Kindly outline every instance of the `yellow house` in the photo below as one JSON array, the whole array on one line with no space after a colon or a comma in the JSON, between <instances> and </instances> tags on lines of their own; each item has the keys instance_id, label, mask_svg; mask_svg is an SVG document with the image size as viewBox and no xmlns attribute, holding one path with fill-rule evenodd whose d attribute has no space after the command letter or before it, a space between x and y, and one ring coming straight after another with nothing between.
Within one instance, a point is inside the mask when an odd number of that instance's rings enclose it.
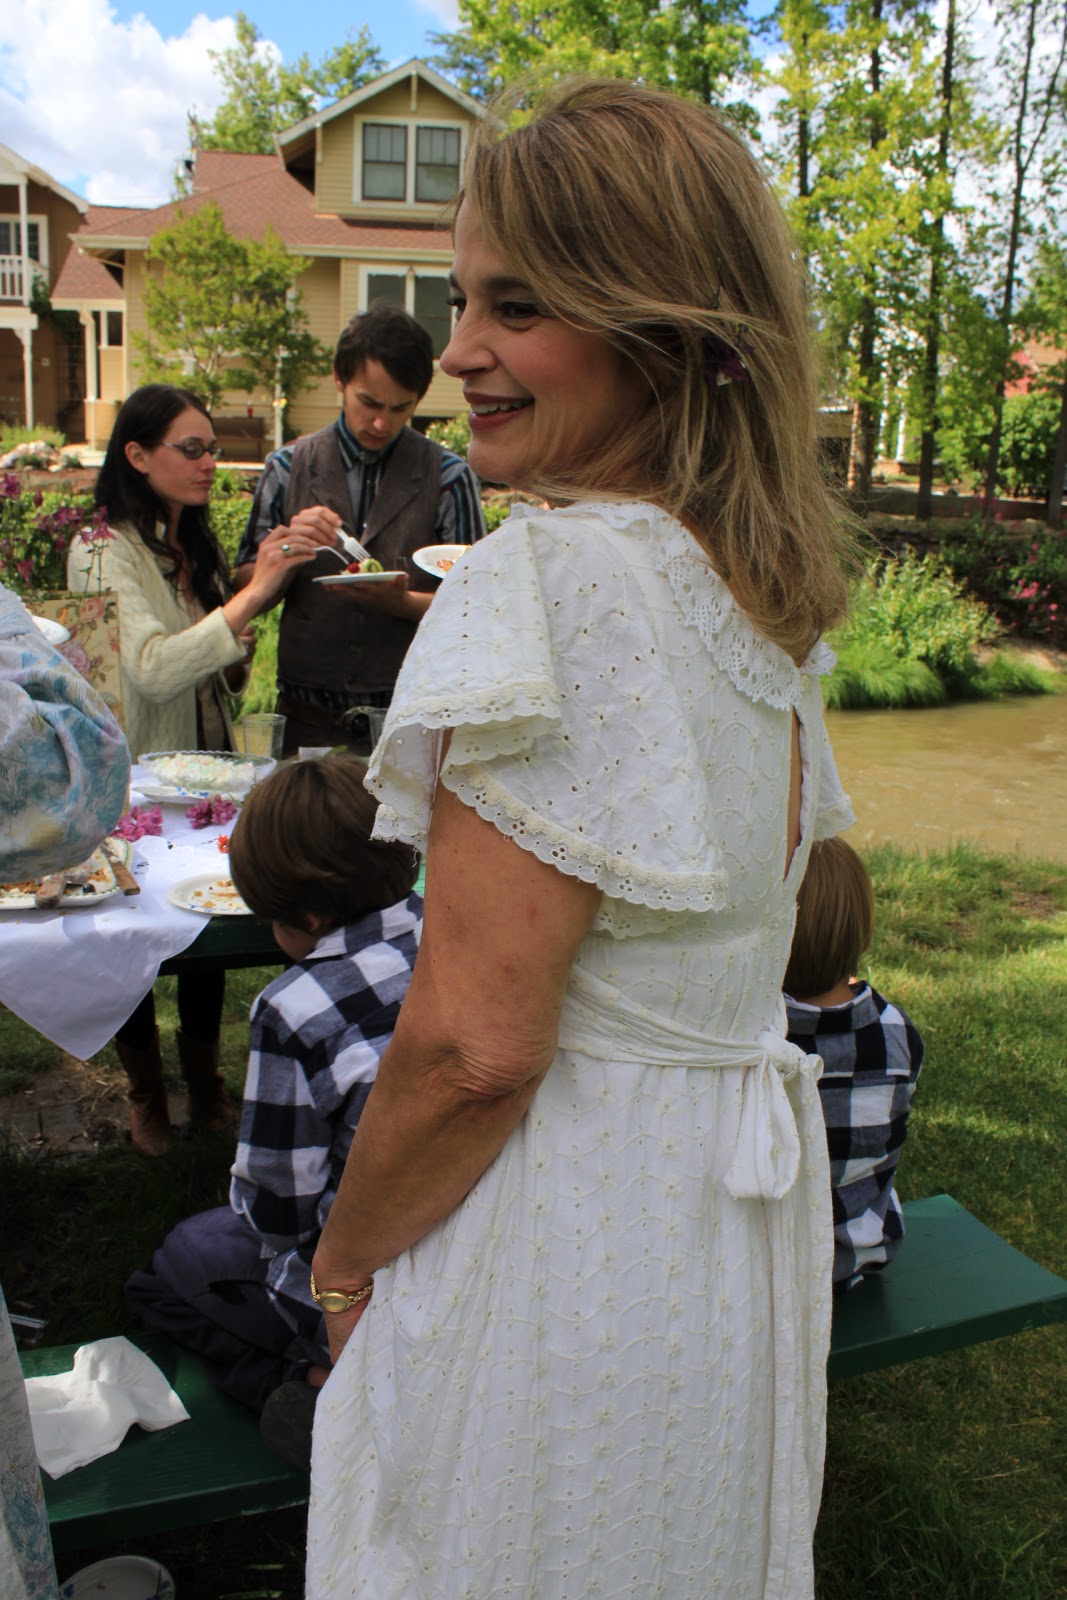
<instances>
[{"instance_id":1,"label":"yellow house","mask_svg":"<svg viewBox=\"0 0 1067 1600\"><path fill-rule=\"evenodd\" d=\"M140 382L131 335L144 331L145 256L154 234L213 198L233 236L261 238L270 224L292 253L311 260L298 285L312 333L331 348L350 316L382 301L404 307L430 331L439 356L452 328L447 283L452 247L441 214L458 187L469 130L483 108L421 61L415 58L276 136L276 154L260 156L205 150L191 164L189 197L149 210L90 207L53 296L54 305L79 312L85 333L86 431L90 444L107 438L117 405ZM336 416L337 394L328 376L296 396L286 417L288 431L309 432ZM459 383L437 370L416 421L452 417L463 409ZM233 392L218 409L219 417L255 414L264 419L267 444L276 436L272 397L263 391L250 396Z\"/></svg>"},{"instance_id":2,"label":"yellow house","mask_svg":"<svg viewBox=\"0 0 1067 1600\"><path fill-rule=\"evenodd\" d=\"M49 315L46 305L69 247L69 236L81 226L88 203L8 148L0 144L0 420L33 427L42 423L58 423L62 428L81 406L80 344L71 340L66 323Z\"/></svg>"}]
</instances>

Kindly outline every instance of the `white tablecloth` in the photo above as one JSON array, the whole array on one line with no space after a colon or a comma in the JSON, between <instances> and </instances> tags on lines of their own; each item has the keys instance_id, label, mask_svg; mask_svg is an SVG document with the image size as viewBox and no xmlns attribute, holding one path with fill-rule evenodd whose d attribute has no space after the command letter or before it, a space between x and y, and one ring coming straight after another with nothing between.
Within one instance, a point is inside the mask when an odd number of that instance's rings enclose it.
<instances>
[{"instance_id":1,"label":"white tablecloth","mask_svg":"<svg viewBox=\"0 0 1067 1600\"><path fill-rule=\"evenodd\" d=\"M95 911L87 907L64 911L0 911L0 1001L41 1034L77 1058L88 1059L104 1046L152 987L162 962L191 946L209 918L180 909L167 900L167 890L185 878L204 873L228 874L227 858L218 851L217 835L232 831L233 822L196 832L187 820L182 805L163 806L163 835L144 837L133 844L132 869L141 886L140 896L112 896ZM133 769L132 803L143 803L137 788L138 768Z\"/></svg>"}]
</instances>

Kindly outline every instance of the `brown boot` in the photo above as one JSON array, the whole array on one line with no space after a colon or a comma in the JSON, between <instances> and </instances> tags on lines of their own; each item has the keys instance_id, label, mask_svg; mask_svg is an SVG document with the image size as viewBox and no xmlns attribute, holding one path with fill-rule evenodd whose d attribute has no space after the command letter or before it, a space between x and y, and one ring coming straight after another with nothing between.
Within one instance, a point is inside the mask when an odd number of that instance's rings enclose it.
<instances>
[{"instance_id":1,"label":"brown boot","mask_svg":"<svg viewBox=\"0 0 1067 1600\"><path fill-rule=\"evenodd\" d=\"M115 1048L129 1080L130 1118L130 1134L133 1145L142 1153L152 1156L163 1155L171 1144L171 1129L157 1029L152 1045L143 1049L136 1049L116 1039Z\"/></svg>"},{"instance_id":2,"label":"brown boot","mask_svg":"<svg viewBox=\"0 0 1067 1600\"><path fill-rule=\"evenodd\" d=\"M194 1126L216 1132L233 1131L235 1111L218 1068L219 1041L204 1042L192 1039L179 1029L176 1034L181 1071L187 1086L189 1120Z\"/></svg>"}]
</instances>

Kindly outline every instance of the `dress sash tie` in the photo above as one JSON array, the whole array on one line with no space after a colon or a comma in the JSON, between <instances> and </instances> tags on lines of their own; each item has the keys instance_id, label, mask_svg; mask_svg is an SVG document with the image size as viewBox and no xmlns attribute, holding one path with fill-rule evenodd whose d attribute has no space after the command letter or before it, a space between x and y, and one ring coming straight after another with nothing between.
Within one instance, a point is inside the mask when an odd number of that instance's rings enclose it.
<instances>
[{"instance_id":1,"label":"dress sash tie","mask_svg":"<svg viewBox=\"0 0 1067 1600\"><path fill-rule=\"evenodd\" d=\"M793 1189L800 1171L801 1148L795 1112L785 1086L796 1079L805 1113L813 1107L822 1066L820 1057L808 1055L771 1029L764 1029L753 1042L714 1038L640 1006L611 985L577 968L572 973L561 1015L558 1046L579 1051L600 1060L720 1071L733 1077L739 1117L735 1149L722 1179L723 1188L736 1199L781 1199Z\"/></svg>"}]
</instances>

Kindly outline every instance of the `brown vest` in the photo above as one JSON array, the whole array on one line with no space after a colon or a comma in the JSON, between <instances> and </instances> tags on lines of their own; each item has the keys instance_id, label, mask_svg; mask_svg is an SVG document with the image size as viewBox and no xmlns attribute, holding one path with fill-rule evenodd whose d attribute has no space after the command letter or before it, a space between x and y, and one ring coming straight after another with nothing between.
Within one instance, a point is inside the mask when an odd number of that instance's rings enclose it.
<instances>
[{"instance_id":1,"label":"brown vest","mask_svg":"<svg viewBox=\"0 0 1067 1600\"><path fill-rule=\"evenodd\" d=\"M332 508L387 571L402 566L407 557L410 588L432 591L437 581L410 562L413 551L435 542L443 449L407 426L396 440L380 481L365 531L353 530L351 500L335 424L295 441L285 504L285 520L313 505ZM349 704L358 704L367 692L391 691L417 624L359 608L340 593L330 593L311 579L336 567L331 558L322 557L298 571L287 593L279 629L278 678L283 683L344 694Z\"/></svg>"}]
</instances>

